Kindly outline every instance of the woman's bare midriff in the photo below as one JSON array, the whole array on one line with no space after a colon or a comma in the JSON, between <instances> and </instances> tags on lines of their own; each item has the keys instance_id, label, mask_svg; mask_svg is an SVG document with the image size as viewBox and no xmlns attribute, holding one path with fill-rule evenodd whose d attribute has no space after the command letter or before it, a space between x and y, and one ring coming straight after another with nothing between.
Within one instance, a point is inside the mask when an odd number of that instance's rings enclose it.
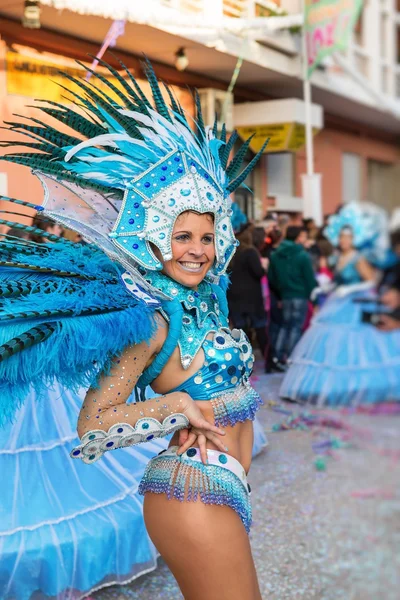
<instances>
[{"instance_id":1,"label":"woman's bare midriff","mask_svg":"<svg viewBox=\"0 0 400 600\"><path fill-rule=\"evenodd\" d=\"M253 424L250 420L243 423L238 423L234 426L224 426L223 428L226 434L222 440L228 449L227 453L237 459L241 464L246 472L250 469L252 453L253 439ZM196 402L204 416L209 422L214 424L214 415L212 406L210 401L196 401ZM178 445L179 437L179 431L173 437L169 446ZM219 450L213 443L207 440L207 449ZM193 443L194 447L198 447L198 443Z\"/></svg>"}]
</instances>

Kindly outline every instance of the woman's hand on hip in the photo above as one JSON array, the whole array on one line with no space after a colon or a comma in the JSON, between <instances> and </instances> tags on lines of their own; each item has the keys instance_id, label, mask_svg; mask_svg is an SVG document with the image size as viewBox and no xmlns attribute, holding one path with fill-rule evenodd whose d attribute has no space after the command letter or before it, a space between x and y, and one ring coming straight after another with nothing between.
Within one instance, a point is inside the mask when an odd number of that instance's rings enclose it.
<instances>
[{"instance_id":1,"label":"woman's hand on hip","mask_svg":"<svg viewBox=\"0 0 400 600\"><path fill-rule=\"evenodd\" d=\"M181 455L197 441L203 463L207 465L207 450L206 446L207 440L211 441L214 445L222 451L226 453L227 449L220 437L226 435L224 430L217 427L206 420L195 402L188 396L187 400L182 411L189 420L191 426L180 431L179 438L179 449L177 454Z\"/></svg>"}]
</instances>

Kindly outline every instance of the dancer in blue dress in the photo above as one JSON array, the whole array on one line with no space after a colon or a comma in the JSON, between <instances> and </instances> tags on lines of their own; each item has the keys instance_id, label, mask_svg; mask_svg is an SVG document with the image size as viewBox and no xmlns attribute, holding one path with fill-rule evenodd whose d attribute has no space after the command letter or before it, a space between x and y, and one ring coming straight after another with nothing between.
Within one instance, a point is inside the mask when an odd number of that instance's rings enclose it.
<instances>
[{"instance_id":1,"label":"dancer in blue dress","mask_svg":"<svg viewBox=\"0 0 400 600\"><path fill-rule=\"evenodd\" d=\"M365 322L364 314L379 311L375 287L378 272L371 266L384 258L387 245L386 221L381 211L367 204L347 204L339 213L331 218L325 234L332 243L339 247L335 270L334 289L294 350L290 359L290 366L281 385L280 397L320 406L356 406L360 404L373 404L400 400L400 337L398 333L384 334L371 324Z\"/></svg>"},{"instance_id":2,"label":"dancer in blue dress","mask_svg":"<svg viewBox=\"0 0 400 600\"><path fill-rule=\"evenodd\" d=\"M6 239L4 246L2 301L0 313L0 421L12 420L32 387L40 398L54 379L70 390L90 386L78 418L80 441L69 456L91 466L106 452L174 434L173 442L167 451L150 461L138 490L145 496L145 520L151 537L173 572L185 596L255 600L261 599L247 534L251 524L250 488L245 477L251 461L253 419L262 401L249 381L255 359L244 332L229 329L223 279L236 245L231 223L231 193L243 183L264 149L241 171L241 164L250 140L230 163L229 159L237 134L227 140L226 132L204 127L198 100L196 135L169 89L170 105L166 103L151 66L146 66L154 104L147 100L137 82L127 70L126 79L109 66L120 87L98 74L114 95L109 98L85 81L68 76L82 91L74 108L51 104L40 109L71 128L66 134L35 120L33 124L15 123L11 129L27 133L30 138L22 144L36 151L10 153L4 159L36 168L45 190L45 204L40 208L13 198L1 224L10 225L9 216L22 204L75 230L89 243L81 248L65 241L46 246ZM144 392L148 384L163 397L146 400ZM118 478L120 468L117 462L112 473ZM135 402L128 403L130 393L135 392ZM209 561L210 544L214 554Z\"/></svg>"},{"instance_id":3,"label":"dancer in blue dress","mask_svg":"<svg viewBox=\"0 0 400 600\"><path fill-rule=\"evenodd\" d=\"M33 596L37 598L61 598L65 600L79 600L94 590L113 584L124 584L156 567L157 553L146 532L143 517L143 499L138 493L138 487L148 461L154 454L166 448L167 442L163 439L154 440L137 448L129 448L119 461L112 453L89 469L79 462L69 460L70 449L79 442L76 430L76 422L85 392L78 394L63 390L56 383L41 402L31 391L16 416L16 422L0 429L0 470L3 484L0 496L0 596L3 600L28 600Z\"/></svg>"}]
</instances>

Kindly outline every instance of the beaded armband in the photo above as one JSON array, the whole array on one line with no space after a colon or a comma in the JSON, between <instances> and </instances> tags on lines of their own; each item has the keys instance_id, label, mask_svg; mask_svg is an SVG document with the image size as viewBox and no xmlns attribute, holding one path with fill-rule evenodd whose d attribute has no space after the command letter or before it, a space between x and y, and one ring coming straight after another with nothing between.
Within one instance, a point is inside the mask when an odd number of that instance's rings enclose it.
<instances>
[{"instance_id":1,"label":"beaded armband","mask_svg":"<svg viewBox=\"0 0 400 600\"><path fill-rule=\"evenodd\" d=\"M70 456L75 459L80 458L84 463L89 464L98 460L107 451L122 448L149 441L153 439L166 436L189 425L189 421L185 415L180 413L176 413L165 418L162 423L153 418L143 418L139 419L134 427L126 423L117 423L111 426L107 432L102 430L94 430L86 432L81 439L81 444L77 446L70 452Z\"/></svg>"}]
</instances>

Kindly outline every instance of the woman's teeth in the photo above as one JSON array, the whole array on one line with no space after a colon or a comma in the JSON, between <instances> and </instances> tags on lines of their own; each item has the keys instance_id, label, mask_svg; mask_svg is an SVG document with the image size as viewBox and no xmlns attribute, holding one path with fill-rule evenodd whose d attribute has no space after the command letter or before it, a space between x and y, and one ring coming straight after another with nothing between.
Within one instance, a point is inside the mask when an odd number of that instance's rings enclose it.
<instances>
[{"instance_id":1,"label":"woman's teeth","mask_svg":"<svg viewBox=\"0 0 400 600\"><path fill-rule=\"evenodd\" d=\"M183 269L189 271L193 272L197 272L201 271L203 264L204 263L186 262L181 262L180 264Z\"/></svg>"}]
</instances>

